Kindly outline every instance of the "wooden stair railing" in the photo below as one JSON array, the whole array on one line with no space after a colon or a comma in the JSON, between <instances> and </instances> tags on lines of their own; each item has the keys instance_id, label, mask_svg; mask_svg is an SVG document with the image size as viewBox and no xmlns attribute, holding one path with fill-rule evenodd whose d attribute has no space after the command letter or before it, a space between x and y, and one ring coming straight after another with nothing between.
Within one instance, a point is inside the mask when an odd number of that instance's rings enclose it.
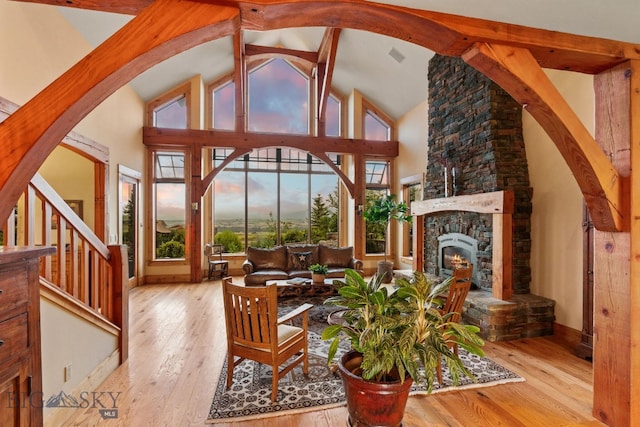
<instances>
[{"instance_id":1,"label":"wooden stair railing","mask_svg":"<svg viewBox=\"0 0 640 427\"><path fill-rule=\"evenodd\" d=\"M19 202L17 208L3 224L3 245L8 246L20 245L33 246L39 245L56 247L55 255L41 257L40 268L41 281L54 286L96 316L105 320L120 329L120 348L121 362L127 359L127 282L128 270L126 247L121 245L106 246L41 176L37 173L32 179ZM16 214L21 223L17 224Z\"/></svg>"}]
</instances>

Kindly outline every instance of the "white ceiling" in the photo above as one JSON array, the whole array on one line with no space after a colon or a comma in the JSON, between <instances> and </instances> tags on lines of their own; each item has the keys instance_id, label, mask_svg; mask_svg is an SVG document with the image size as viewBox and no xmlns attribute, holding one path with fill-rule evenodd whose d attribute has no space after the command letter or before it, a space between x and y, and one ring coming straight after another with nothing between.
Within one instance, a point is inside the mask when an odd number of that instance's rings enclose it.
<instances>
[{"instance_id":1,"label":"white ceiling","mask_svg":"<svg viewBox=\"0 0 640 427\"><path fill-rule=\"evenodd\" d=\"M393 118L398 118L426 99L428 61L433 53L421 47L400 40L362 31L343 30L340 36L333 79L333 86L345 95L356 89L382 108ZM378 2L479 18L577 34L630 42L640 44L640 0L403 0L391 0ZM233 54L231 38L226 38L198 46L167 60L148 70L133 80L131 85L144 101L149 100L197 74L201 74L206 82L232 70ZM59 7L60 12L93 46L97 46L133 17L122 15ZM281 45L286 48L316 52L325 28L297 28L275 31L245 33L245 43L268 46ZM405 57L400 63L389 54L392 48Z\"/></svg>"}]
</instances>

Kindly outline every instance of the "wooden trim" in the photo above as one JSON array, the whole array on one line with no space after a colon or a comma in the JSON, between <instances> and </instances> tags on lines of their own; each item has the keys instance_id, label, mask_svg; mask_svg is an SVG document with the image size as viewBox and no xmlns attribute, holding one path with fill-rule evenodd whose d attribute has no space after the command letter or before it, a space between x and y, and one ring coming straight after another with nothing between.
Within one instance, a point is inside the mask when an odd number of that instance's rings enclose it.
<instances>
[{"instance_id":1,"label":"wooden trim","mask_svg":"<svg viewBox=\"0 0 640 427\"><path fill-rule=\"evenodd\" d=\"M439 212L448 211L464 211L491 214L509 214L513 213L514 205L514 196L512 191L498 191L494 192L457 196L419 201L412 203L411 215L426 215Z\"/></svg>"}]
</instances>

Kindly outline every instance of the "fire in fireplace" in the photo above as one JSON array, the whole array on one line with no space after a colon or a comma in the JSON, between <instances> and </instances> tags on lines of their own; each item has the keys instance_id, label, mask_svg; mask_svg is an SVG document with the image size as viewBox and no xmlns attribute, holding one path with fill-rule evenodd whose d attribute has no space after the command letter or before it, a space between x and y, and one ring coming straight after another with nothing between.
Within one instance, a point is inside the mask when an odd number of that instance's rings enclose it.
<instances>
[{"instance_id":1,"label":"fire in fireplace","mask_svg":"<svg viewBox=\"0 0 640 427\"><path fill-rule=\"evenodd\" d=\"M444 277L451 277L454 264L461 260L466 261L474 266L472 283L479 287L480 285L477 261L478 241L472 237L459 233L449 233L438 236L438 260L439 276Z\"/></svg>"}]
</instances>

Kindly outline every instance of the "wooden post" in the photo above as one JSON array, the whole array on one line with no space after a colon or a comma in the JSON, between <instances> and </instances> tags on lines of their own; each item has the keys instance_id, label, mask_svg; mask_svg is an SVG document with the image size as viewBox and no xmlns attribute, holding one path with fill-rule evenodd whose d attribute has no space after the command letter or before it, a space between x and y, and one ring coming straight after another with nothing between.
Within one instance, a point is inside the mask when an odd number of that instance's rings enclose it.
<instances>
[{"instance_id":1,"label":"wooden post","mask_svg":"<svg viewBox=\"0 0 640 427\"><path fill-rule=\"evenodd\" d=\"M119 337L120 359L120 364L127 360L128 356L128 323L129 319L128 308L128 266L127 245L110 245L108 247L111 255L110 264L112 269L113 283L112 305L114 310L113 317L114 323L121 329Z\"/></svg>"},{"instance_id":2,"label":"wooden post","mask_svg":"<svg viewBox=\"0 0 640 427\"><path fill-rule=\"evenodd\" d=\"M631 256L631 232L606 232L595 230L594 235L594 350L593 413L596 418L611 426L630 426L633 419L637 420L640 413L640 397L638 393L638 368L640 364L640 341L638 337L638 313L640 309L638 266L640 259ZM631 173L630 146L638 147L640 140L638 125L634 125L632 112L637 112L640 104L636 98L639 79L638 65L628 62L594 76L596 107L596 139L604 152L608 154L620 176L626 177ZM639 196L631 201L634 210L622 209L622 216L628 220L631 213L636 236L638 235ZM635 153L635 167L640 168L639 154ZM633 192L628 192L621 199L633 199ZM630 263L634 266L631 270L636 272L630 276ZM629 190L627 184L621 187ZM633 244L638 245L636 237Z\"/></svg>"}]
</instances>

